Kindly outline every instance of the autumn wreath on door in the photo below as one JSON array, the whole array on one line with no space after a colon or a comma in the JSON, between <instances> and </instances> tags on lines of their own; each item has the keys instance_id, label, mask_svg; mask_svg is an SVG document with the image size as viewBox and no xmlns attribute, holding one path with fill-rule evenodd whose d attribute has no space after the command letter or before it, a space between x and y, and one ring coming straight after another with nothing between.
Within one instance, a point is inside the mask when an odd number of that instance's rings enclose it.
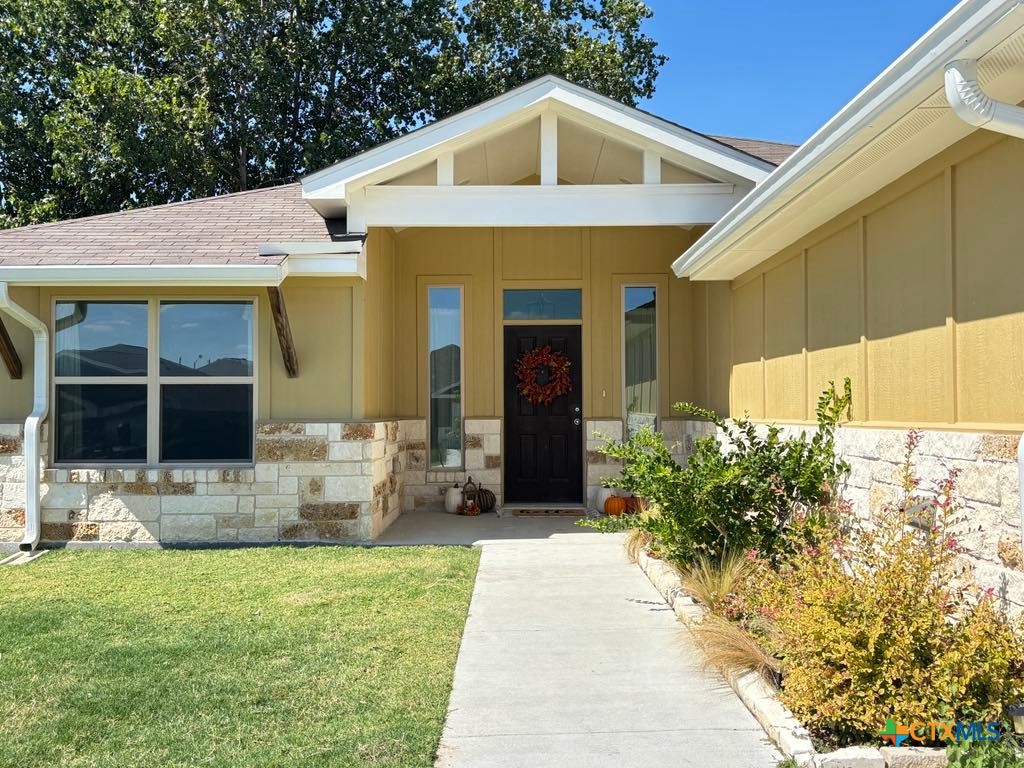
<instances>
[{"instance_id":1,"label":"autumn wreath on door","mask_svg":"<svg viewBox=\"0 0 1024 768\"><path fill-rule=\"evenodd\" d=\"M545 345L523 353L515 364L515 374L518 380L517 388L520 394L534 405L549 405L558 397L569 393L572 388L569 371L571 363L568 357L563 353L551 350L550 346Z\"/></svg>"}]
</instances>

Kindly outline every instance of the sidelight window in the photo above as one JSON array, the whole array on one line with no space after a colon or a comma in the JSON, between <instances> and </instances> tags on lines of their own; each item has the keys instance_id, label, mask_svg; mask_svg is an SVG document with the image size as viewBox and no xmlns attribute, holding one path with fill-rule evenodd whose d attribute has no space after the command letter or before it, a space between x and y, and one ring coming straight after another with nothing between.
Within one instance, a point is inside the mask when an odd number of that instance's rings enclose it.
<instances>
[{"instance_id":1,"label":"sidelight window","mask_svg":"<svg viewBox=\"0 0 1024 768\"><path fill-rule=\"evenodd\" d=\"M624 378L624 410L627 435L631 435L644 425L656 429L659 398L657 321L657 289L653 286L625 286L624 291L623 360Z\"/></svg>"},{"instance_id":2,"label":"sidelight window","mask_svg":"<svg viewBox=\"0 0 1024 768\"><path fill-rule=\"evenodd\" d=\"M461 467L463 463L462 416L463 350L463 294L461 286L430 286L427 291L428 319L428 380L429 396L428 423L430 467Z\"/></svg>"}]
</instances>

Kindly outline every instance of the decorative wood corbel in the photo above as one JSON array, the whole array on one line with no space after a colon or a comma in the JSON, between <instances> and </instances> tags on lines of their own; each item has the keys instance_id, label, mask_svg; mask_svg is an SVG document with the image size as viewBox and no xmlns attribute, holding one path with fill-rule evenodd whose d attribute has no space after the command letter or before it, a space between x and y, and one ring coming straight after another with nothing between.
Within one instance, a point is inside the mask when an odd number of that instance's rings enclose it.
<instances>
[{"instance_id":1,"label":"decorative wood corbel","mask_svg":"<svg viewBox=\"0 0 1024 768\"><path fill-rule=\"evenodd\" d=\"M270 305L286 372L289 378L296 378L298 374L298 359L292 335L284 297L281 288L272 286L267 288Z\"/></svg>"}]
</instances>

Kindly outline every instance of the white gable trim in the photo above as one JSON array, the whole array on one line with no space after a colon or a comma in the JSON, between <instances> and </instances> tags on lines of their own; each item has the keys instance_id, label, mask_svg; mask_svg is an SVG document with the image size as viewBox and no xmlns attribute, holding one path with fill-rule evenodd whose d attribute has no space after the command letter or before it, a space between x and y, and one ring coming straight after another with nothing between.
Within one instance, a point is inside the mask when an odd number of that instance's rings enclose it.
<instances>
[{"instance_id":1,"label":"white gable trim","mask_svg":"<svg viewBox=\"0 0 1024 768\"><path fill-rule=\"evenodd\" d=\"M352 190L434 161L440 155L483 140L530 120L550 109L628 142L640 148L659 152L670 158L686 158L705 172L712 168L721 181L758 182L774 169L772 165L714 140L555 77L545 76L488 101L302 178L303 196L312 203L332 200L344 206Z\"/></svg>"}]
</instances>

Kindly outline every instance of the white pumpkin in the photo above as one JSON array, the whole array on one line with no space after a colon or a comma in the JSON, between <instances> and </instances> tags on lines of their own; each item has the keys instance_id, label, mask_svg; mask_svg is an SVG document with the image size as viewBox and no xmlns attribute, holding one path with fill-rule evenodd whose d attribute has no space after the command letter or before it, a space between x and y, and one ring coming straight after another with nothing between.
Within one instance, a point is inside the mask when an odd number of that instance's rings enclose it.
<instances>
[{"instance_id":1,"label":"white pumpkin","mask_svg":"<svg viewBox=\"0 0 1024 768\"><path fill-rule=\"evenodd\" d=\"M605 504L608 498L614 495L618 495L616 489L603 487L600 487L595 494L595 503L594 508L599 512L603 512Z\"/></svg>"},{"instance_id":2,"label":"white pumpkin","mask_svg":"<svg viewBox=\"0 0 1024 768\"><path fill-rule=\"evenodd\" d=\"M452 487L448 489L445 495L445 508L448 513L453 514L457 513L463 497L461 488L456 482Z\"/></svg>"}]
</instances>

